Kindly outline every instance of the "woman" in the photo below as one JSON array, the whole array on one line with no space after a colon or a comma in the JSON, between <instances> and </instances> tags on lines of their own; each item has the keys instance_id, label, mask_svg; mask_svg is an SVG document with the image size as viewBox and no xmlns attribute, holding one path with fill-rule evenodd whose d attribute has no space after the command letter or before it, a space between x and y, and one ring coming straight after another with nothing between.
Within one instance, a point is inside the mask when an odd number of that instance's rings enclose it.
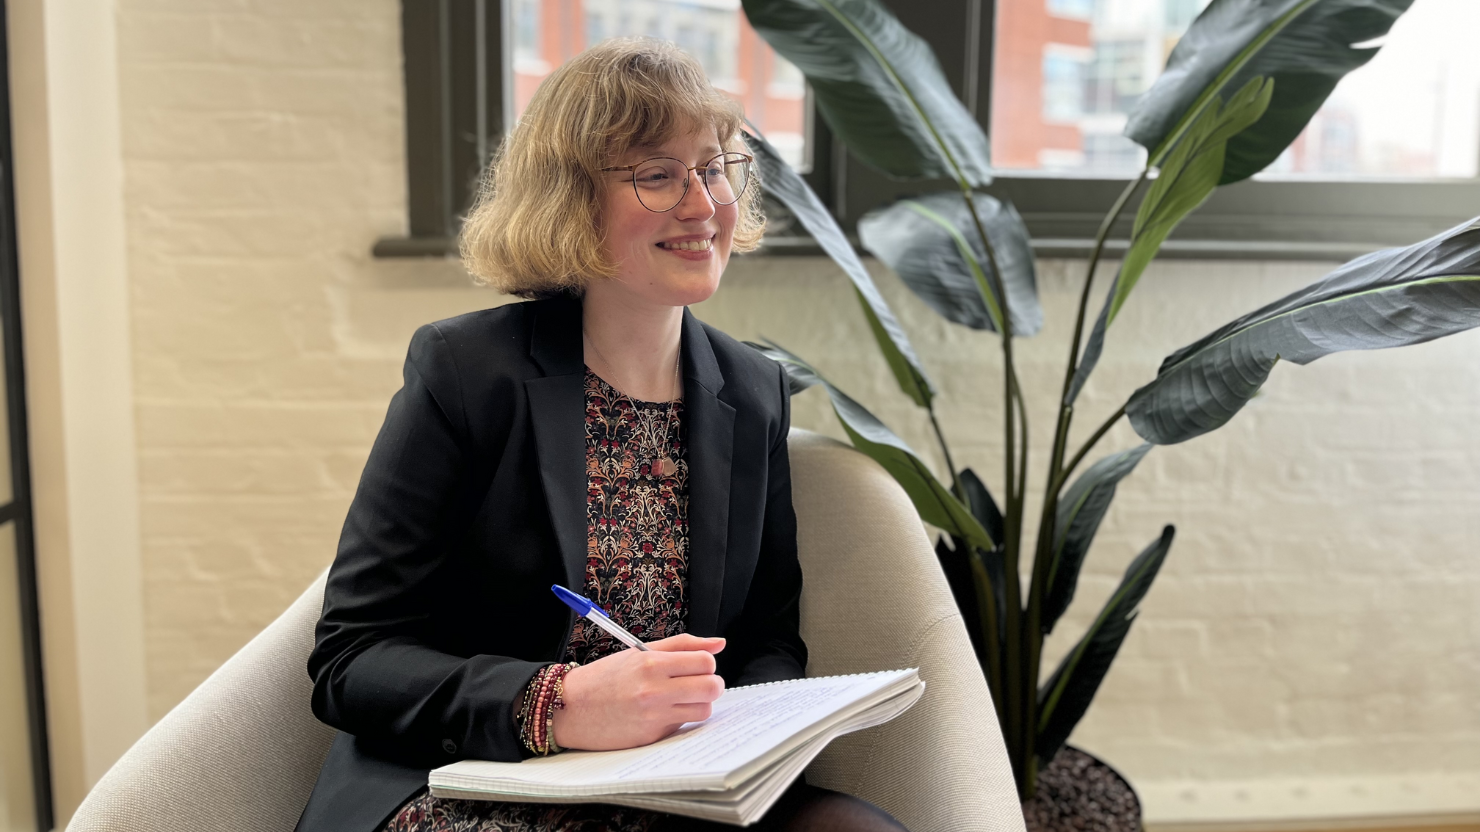
<instances>
[{"instance_id":1,"label":"woman","mask_svg":"<svg viewBox=\"0 0 1480 832\"><path fill-rule=\"evenodd\" d=\"M711 87L698 64L669 44L619 39L588 50L548 77L507 141L463 230L463 254L470 271L505 292L533 299L424 326L413 337L405 368L345 523L309 665L315 715L339 731L299 825L302 831L639 830L723 828L690 819L603 805L563 806L435 799L426 792L427 770L463 758L511 761L566 749L618 749L652 743L689 721L704 719L725 687L802 677L808 653L798 633L800 585L786 443L789 420L788 386L779 368L686 312L715 291L731 251L755 248L764 225L735 106ZM759 827L794 830L901 830L897 822L869 803L797 781ZM596 600L653 650L628 650L574 616L549 591L551 583L569 586Z\"/></svg>"}]
</instances>

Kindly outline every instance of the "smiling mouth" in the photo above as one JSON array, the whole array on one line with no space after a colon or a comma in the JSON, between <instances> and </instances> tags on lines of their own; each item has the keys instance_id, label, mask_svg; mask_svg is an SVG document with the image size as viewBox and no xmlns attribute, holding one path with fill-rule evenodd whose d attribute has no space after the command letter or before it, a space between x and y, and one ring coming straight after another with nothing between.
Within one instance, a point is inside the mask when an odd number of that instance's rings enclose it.
<instances>
[{"instance_id":1,"label":"smiling mouth","mask_svg":"<svg viewBox=\"0 0 1480 832\"><path fill-rule=\"evenodd\" d=\"M657 244L658 246L669 250L690 251L707 251L711 249L712 243L712 238L708 239L677 242L662 242Z\"/></svg>"}]
</instances>

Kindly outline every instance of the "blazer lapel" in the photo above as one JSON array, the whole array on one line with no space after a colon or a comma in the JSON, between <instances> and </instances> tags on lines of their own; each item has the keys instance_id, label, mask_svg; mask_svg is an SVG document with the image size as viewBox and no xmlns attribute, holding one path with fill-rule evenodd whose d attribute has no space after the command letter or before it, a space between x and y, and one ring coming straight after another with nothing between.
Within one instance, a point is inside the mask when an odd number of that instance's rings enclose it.
<instances>
[{"instance_id":1,"label":"blazer lapel","mask_svg":"<svg viewBox=\"0 0 1480 832\"><path fill-rule=\"evenodd\" d=\"M531 338L531 356L546 375L526 381L541 479L567 577L567 586L580 593L584 587L587 556L587 504L584 381L579 302L562 300L540 303ZM688 631L700 635L715 635L720 616L727 543L735 409L717 397L725 382L702 324L685 308L681 334L689 486Z\"/></svg>"},{"instance_id":2,"label":"blazer lapel","mask_svg":"<svg viewBox=\"0 0 1480 832\"><path fill-rule=\"evenodd\" d=\"M699 636L717 635L726 559L735 408L717 398L724 382L706 332L688 309L684 309L681 341L683 352L685 410L687 425L687 458L689 470L689 527L688 580L690 607L687 630Z\"/></svg>"},{"instance_id":3,"label":"blazer lapel","mask_svg":"<svg viewBox=\"0 0 1480 832\"><path fill-rule=\"evenodd\" d=\"M583 385L584 377L579 303L562 299L538 303L531 341L531 356L546 375L526 381L540 474L553 527L565 569L567 586L578 593L583 592L587 559L586 450Z\"/></svg>"}]
</instances>

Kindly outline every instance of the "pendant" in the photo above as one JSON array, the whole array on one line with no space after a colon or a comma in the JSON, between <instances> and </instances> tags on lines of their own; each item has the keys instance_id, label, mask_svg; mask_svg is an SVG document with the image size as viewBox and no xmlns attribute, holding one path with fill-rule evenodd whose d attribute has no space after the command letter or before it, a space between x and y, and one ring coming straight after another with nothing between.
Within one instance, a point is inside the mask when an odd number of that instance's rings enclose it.
<instances>
[{"instance_id":1,"label":"pendant","mask_svg":"<svg viewBox=\"0 0 1480 832\"><path fill-rule=\"evenodd\" d=\"M665 456L657 459L652 466L654 471L662 478L670 478L676 473L676 465L672 460Z\"/></svg>"}]
</instances>

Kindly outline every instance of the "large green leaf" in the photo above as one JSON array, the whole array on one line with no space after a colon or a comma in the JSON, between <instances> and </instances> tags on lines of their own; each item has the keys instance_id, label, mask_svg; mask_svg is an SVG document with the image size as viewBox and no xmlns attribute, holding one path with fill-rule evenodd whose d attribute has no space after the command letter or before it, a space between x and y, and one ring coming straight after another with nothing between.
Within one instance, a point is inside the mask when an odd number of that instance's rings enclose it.
<instances>
[{"instance_id":1,"label":"large green leaf","mask_svg":"<svg viewBox=\"0 0 1480 832\"><path fill-rule=\"evenodd\" d=\"M1207 199L1218 185L1228 142L1260 120L1270 102L1274 83L1258 76L1249 80L1224 106L1220 96L1214 96L1179 144L1168 155L1138 208L1129 248L1109 292L1109 296L1092 329L1066 400L1072 404L1096 365L1103 349L1106 332L1170 232Z\"/></svg>"},{"instance_id":2,"label":"large green leaf","mask_svg":"<svg viewBox=\"0 0 1480 832\"><path fill-rule=\"evenodd\" d=\"M992 539L1001 542L1005 537L1005 520L997 504L985 484L970 467L960 471L959 477L966 496L967 503L972 513L984 527Z\"/></svg>"},{"instance_id":3,"label":"large green leaf","mask_svg":"<svg viewBox=\"0 0 1480 832\"><path fill-rule=\"evenodd\" d=\"M897 178L948 178L972 187L990 183L989 145L984 131L952 91L928 43L909 31L876 0L742 0L742 6L752 27L781 55L801 70L812 88L817 107L830 127L858 159Z\"/></svg>"},{"instance_id":4,"label":"large green leaf","mask_svg":"<svg viewBox=\"0 0 1480 832\"><path fill-rule=\"evenodd\" d=\"M1039 717L1035 749L1040 768L1049 762L1066 741L1090 704L1131 627L1141 601L1145 596L1168 553L1175 534L1174 526L1167 525L1159 538L1147 547L1128 567L1121 583L1085 634L1039 690Z\"/></svg>"},{"instance_id":5,"label":"large green leaf","mask_svg":"<svg viewBox=\"0 0 1480 832\"><path fill-rule=\"evenodd\" d=\"M899 201L868 213L858 221L858 233L863 246L894 270L914 293L945 319L973 328L1000 331L1000 304L995 296L995 281L989 280L991 264L961 192L949 191ZM1033 335L1041 328L1043 317L1037 291L1034 260L1029 233L1014 206L985 194L973 194L973 201L993 249L1006 286L1014 336Z\"/></svg>"},{"instance_id":6,"label":"large green leaf","mask_svg":"<svg viewBox=\"0 0 1480 832\"><path fill-rule=\"evenodd\" d=\"M1165 71L1135 105L1124 134L1150 150L1153 163L1158 165L1170 146L1221 89L1239 89L1256 75L1274 79L1276 89L1267 114L1257 125L1230 141L1219 180L1223 184L1242 180L1267 167L1292 143L1344 75L1368 62L1379 48L1363 44L1386 35L1396 18L1409 8L1414 0L1212 0L1171 51Z\"/></svg>"},{"instance_id":7,"label":"large green leaf","mask_svg":"<svg viewBox=\"0 0 1480 832\"><path fill-rule=\"evenodd\" d=\"M987 553L966 544L958 538L954 539L959 545L953 546L943 534L936 545L937 559L965 623L974 652L986 677L999 711L1002 703L1001 670L1001 657L1004 651L1002 640L1005 624L1003 561L1000 550Z\"/></svg>"},{"instance_id":8,"label":"large green leaf","mask_svg":"<svg viewBox=\"0 0 1480 832\"><path fill-rule=\"evenodd\" d=\"M760 171L760 180L766 192L784 205L820 246L843 270L854 286L856 295L874 337L902 391L920 407L928 407L933 397L933 388L907 335L839 226L809 186L779 155L758 132L744 136L755 157Z\"/></svg>"},{"instance_id":9,"label":"large green leaf","mask_svg":"<svg viewBox=\"0 0 1480 832\"><path fill-rule=\"evenodd\" d=\"M959 477L970 510L994 541L999 543L991 553L969 548L964 554L977 601L972 608L975 617L967 619L974 642L983 645L990 639L999 657L1006 650L1001 641L1005 632L1007 611L1005 566L1003 552L1005 536L1005 520L989 490L971 468L960 471ZM989 668L989 682L993 684L994 701L1002 698L1000 679L993 679Z\"/></svg>"},{"instance_id":10,"label":"large green leaf","mask_svg":"<svg viewBox=\"0 0 1480 832\"><path fill-rule=\"evenodd\" d=\"M1070 487L1059 501L1054 530L1054 542L1043 599L1041 626L1044 633L1049 633L1072 600L1085 557L1096 533L1113 499L1118 483L1131 473L1153 446L1147 443L1101 459L1083 473Z\"/></svg>"},{"instance_id":11,"label":"large green leaf","mask_svg":"<svg viewBox=\"0 0 1480 832\"><path fill-rule=\"evenodd\" d=\"M1415 245L1376 252L1349 262L1318 282L1240 318L1166 358L1155 380L1134 392L1126 407L1132 426L1145 440L1162 445L1184 441L1222 426L1253 397L1280 358L1303 365L1333 352L1394 347L1423 342L1480 326L1480 220L1476 219Z\"/></svg>"},{"instance_id":12,"label":"large green leaf","mask_svg":"<svg viewBox=\"0 0 1480 832\"><path fill-rule=\"evenodd\" d=\"M769 340L765 345L749 344L783 366L789 377L807 385L821 385L827 392L839 421L855 447L883 466L905 490L923 520L984 550L993 551L995 543L966 506L941 484L912 449L867 409L830 383L813 367L804 360Z\"/></svg>"},{"instance_id":13,"label":"large green leaf","mask_svg":"<svg viewBox=\"0 0 1480 832\"><path fill-rule=\"evenodd\" d=\"M1106 323L1112 323L1128 296L1170 232L1188 215L1203 203L1218 185L1228 143L1259 122L1266 112L1276 85L1262 76L1252 78L1230 98L1226 107L1217 95L1194 123L1184 140L1168 155L1142 201L1133 226L1131 242L1114 287Z\"/></svg>"}]
</instances>

